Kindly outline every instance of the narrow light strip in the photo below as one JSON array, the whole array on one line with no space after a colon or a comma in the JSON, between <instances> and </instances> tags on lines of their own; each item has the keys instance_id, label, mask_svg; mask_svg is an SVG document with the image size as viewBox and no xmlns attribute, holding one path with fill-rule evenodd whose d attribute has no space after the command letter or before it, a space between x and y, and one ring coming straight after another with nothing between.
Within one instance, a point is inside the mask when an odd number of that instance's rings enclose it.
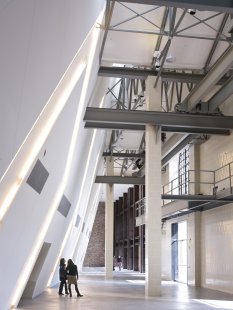
<instances>
[{"instance_id":1,"label":"narrow light strip","mask_svg":"<svg viewBox=\"0 0 233 310\"><path fill-rule=\"evenodd\" d=\"M36 244L28 257L27 261L22 269L21 273L16 285L16 289L11 300L12 308L16 307L25 287L26 283L27 282L30 275L32 269L34 265L42 244L46 234L48 228L54 215L54 211L56 210L64 191L65 185L63 182L59 187L55 196L54 200L45 220L43 224L43 228L40 232L35 243Z\"/></svg>"},{"instance_id":2,"label":"narrow light strip","mask_svg":"<svg viewBox=\"0 0 233 310\"><path fill-rule=\"evenodd\" d=\"M70 145L65 169L64 178L65 182L67 182L70 172L74 155L77 139L78 133L82 119L82 113L84 108L85 102L89 81L91 74L92 64L96 48L100 33L100 29L96 28L96 24L95 25L90 32L94 32L92 39L92 43L91 45L89 58L91 58L91 62L88 61L87 68L79 104L73 132ZM67 230L61 246L52 271L48 281L47 286L50 286L58 263L64 250L66 244L69 236L73 233L71 231L76 219L78 210L79 203L74 210L78 209L77 210L73 216L73 219L70 223ZM103 19L104 8L97 19L97 22ZM104 101L105 96L103 96L101 101L100 106L102 106ZM84 181L85 177L82 183L80 192L82 193ZM86 163L86 167L88 167L89 163L90 162ZM93 134L95 139L95 133L96 129ZM92 138L91 146L93 141L93 136ZM88 169L86 168L85 172ZM90 150L89 153L90 155ZM92 146L91 147L92 150Z\"/></svg>"},{"instance_id":3,"label":"narrow light strip","mask_svg":"<svg viewBox=\"0 0 233 310\"><path fill-rule=\"evenodd\" d=\"M65 178L68 177L72 160L74 153L75 147L75 143L77 139L78 132L81 120L82 110L84 106L88 87L89 82L91 74L93 60L96 48L100 33L100 28L96 28L96 24L102 21L105 9L103 9L99 16L95 25L93 39L91 48L91 52L90 56L91 60L87 67L86 74L80 99L77 118L75 122L75 126L72 137L72 141L68 157L68 163L67 168L65 174ZM83 190L86 179L87 172L90 160L90 154L91 154L96 133L96 129L94 129L91 145L89 151L88 158L85 169L84 176L82 182L79 196L78 201L75 208L73 219L70 223L67 230L69 236L71 236L75 223L79 209L80 202L82 195ZM65 241L64 247L60 249L59 254L56 260L56 263L54 267L48 282L48 285L50 285L58 262L63 251L65 246ZM101 108L103 105L105 96L103 96L100 105Z\"/></svg>"},{"instance_id":4,"label":"narrow light strip","mask_svg":"<svg viewBox=\"0 0 233 310\"><path fill-rule=\"evenodd\" d=\"M25 177L34 161L44 143L55 123L57 119L64 107L74 87L81 76L86 66L85 62L78 63L78 65L72 76L69 80L69 85L65 85L62 91L57 89L52 95L32 128L21 146L14 159L16 159L16 157L22 149L24 145L28 142L28 138L33 134L33 130L38 131L37 124L40 122L41 118L45 118L46 122L43 128L37 136L36 140L30 147L30 151L23 165L21 164L22 167L19 171L19 177L16 176L17 184L13 182L9 187L5 196L0 206L0 222L2 221L10 206L22 183L22 181ZM54 100L55 107L51 108L50 106L53 102ZM50 112L50 116L46 118L48 112ZM10 167L14 168L11 163ZM9 172L9 168L8 168L6 172ZM0 184L3 180L2 177ZM19 183L18 180L22 180ZM6 176L6 173L3 175Z\"/></svg>"},{"instance_id":5,"label":"narrow light strip","mask_svg":"<svg viewBox=\"0 0 233 310\"><path fill-rule=\"evenodd\" d=\"M62 180L61 184L55 196L54 201L46 218L43 224L43 228L38 237L35 243L35 245L22 271L18 281L16 287L11 303L13 307L18 304L19 299L29 277L42 243L44 239L57 207L65 189L70 169L71 169L71 162L73 158L74 152L74 148L81 119L80 115L84 106L88 85L89 80L91 72L91 66L88 65L89 69L85 76L83 88L77 113L77 117L75 123L75 128L72 137L65 170ZM90 32L94 30L95 34L90 51L91 51L89 57L92 57L92 61L93 61L95 49L93 45L97 45L98 37L99 39L100 30L94 27ZM70 234L70 231L72 227L73 222L72 220L70 226L68 229L62 244L59 254L61 253L66 243L66 240ZM91 144L91 150L93 147L93 142L96 134L96 130L95 128ZM83 62L82 70L80 70L79 78L87 64ZM104 8L98 18L102 20L104 12ZM24 168L22 173L27 170L28 167ZM75 86L78 80L76 78L76 82L72 85ZM88 167L89 163L85 166ZM56 259L56 264L58 261Z\"/></svg>"}]
</instances>

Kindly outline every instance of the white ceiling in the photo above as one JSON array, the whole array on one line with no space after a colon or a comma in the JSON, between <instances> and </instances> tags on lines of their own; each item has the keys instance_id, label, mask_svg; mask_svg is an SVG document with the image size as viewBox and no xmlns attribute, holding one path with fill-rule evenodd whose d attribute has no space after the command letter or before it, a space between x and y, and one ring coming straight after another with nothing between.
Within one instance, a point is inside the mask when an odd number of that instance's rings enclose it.
<instances>
[{"instance_id":1,"label":"white ceiling","mask_svg":"<svg viewBox=\"0 0 233 310\"><path fill-rule=\"evenodd\" d=\"M136 31L159 32L165 8L147 5L133 4L125 4L117 2L115 5L111 21L110 26L117 30L121 29L122 31L108 31L108 34L105 46L102 60L105 62L130 64L147 66L151 64L156 43L158 39L158 35L142 33L138 33L122 32L131 30ZM213 44L213 40L208 40L178 37L173 37L171 45L168 54L175 57L175 61L171 64L165 62L165 67L192 69L202 69L208 56L210 50ZM200 37L204 36L206 37L215 38L225 13L218 14L215 12L197 11L194 17L187 12L177 30L180 35L195 35ZM227 46L225 42L220 42L215 57L219 57L222 52ZM184 10L182 9L177 9L175 25L178 22ZM168 40L168 36L163 36L161 47L161 51ZM144 15L134 18L136 14L140 14L154 8L154 10ZM198 21L208 19L202 23ZM168 30L168 25L166 25L165 30Z\"/></svg>"},{"instance_id":2,"label":"white ceiling","mask_svg":"<svg viewBox=\"0 0 233 310\"><path fill-rule=\"evenodd\" d=\"M166 8L150 5L115 2L112 16L110 21L109 28L105 30L107 35L106 41L104 46L101 64L111 66L112 64L125 65L131 65L135 67L142 67L153 68L153 56L160 37L161 39L159 50L161 53L170 39L171 43L163 66L163 70L181 72L199 73L204 71L208 57L218 35L219 29L226 13L203 11L196 11L196 15L191 15L183 9L177 8L175 20L176 34L170 37L167 35L169 31L169 17L163 30L161 27ZM123 131L118 132L119 136L116 143L113 147L113 152L138 151L142 140L143 132ZM216 46L207 69L209 69L229 46L225 39L230 37L227 28L230 21L230 15L226 24L220 36L220 40L216 40ZM105 149L109 149L108 148L112 131L108 130ZM119 175L121 169L117 162L115 170L115 174ZM115 97L110 94L107 96L112 96L112 107L114 107ZM167 33L161 37L157 34L161 31ZM119 89L115 88L115 96L118 96ZM132 173L131 168L125 173ZM143 105L142 109L146 109Z\"/></svg>"}]
</instances>

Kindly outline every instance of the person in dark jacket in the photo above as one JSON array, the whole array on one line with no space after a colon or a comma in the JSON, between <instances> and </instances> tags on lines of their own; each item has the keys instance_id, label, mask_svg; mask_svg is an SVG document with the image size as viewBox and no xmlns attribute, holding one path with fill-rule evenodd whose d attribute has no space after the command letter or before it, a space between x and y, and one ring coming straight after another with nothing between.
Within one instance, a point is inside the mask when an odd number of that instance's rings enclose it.
<instances>
[{"instance_id":1,"label":"person in dark jacket","mask_svg":"<svg viewBox=\"0 0 233 310\"><path fill-rule=\"evenodd\" d=\"M58 294L60 295L64 295L63 292L63 287L65 287L65 294L69 295L68 294L67 283L66 266L66 263L64 258L61 258L60 260L59 275L60 283L59 290Z\"/></svg>"},{"instance_id":2,"label":"person in dark jacket","mask_svg":"<svg viewBox=\"0 0 233 310\"><path fill-rule=\"evenodd\" d=\"M78 278L78 271L77 267L70 258L68 261L66 270L67 274L68 286L70 297L72 297L71 284L74 284L75 286L75 290L77 294L77 297L81 297L83 296L79 291L77 282Z\"/></svg>"}]
</instances>

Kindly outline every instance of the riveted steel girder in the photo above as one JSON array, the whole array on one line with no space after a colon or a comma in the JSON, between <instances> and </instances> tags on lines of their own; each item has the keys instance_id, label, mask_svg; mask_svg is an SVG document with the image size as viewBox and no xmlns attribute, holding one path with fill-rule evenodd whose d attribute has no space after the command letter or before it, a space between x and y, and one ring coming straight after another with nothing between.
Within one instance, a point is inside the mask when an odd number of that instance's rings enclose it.
<instances>
[{"instance_id":1,"label":"riveted steel girder","mask_svg":"<svg viewBox=\"0 0 233 310\"><path fill-rule=\"evenodd\" d=\"M162 133L163 132L183 133L196 134L201 134L220 135L230 135L231 131L228 129L205 128L196 128L172 126L161 126ZM115 130L121 130L140 131L144 131L145 129L145 125L129 124L108 123L100 122L86 122L84 126L86 128L104 129Z\"/></svg>"},{"instance_id":2,"label":"riveted steel girder","mask_svg":"<svg viewBox=\"0 0 233 310\"><path fill-rule=\"evenodd\" d=\"M173 113L171 112L167 113L163 112L151 111L134 110L134 111L120 109L120 110L93 108L87 107L84 117L84 121L99 123L120 124L143 125L155 125L171 127L175 127L182 128L180 127L189 128L226 129L233 129L233 116L222 116L210 115Z\"/></svg>"},{"instance_id":3,"label":"riveted steel girder","mask_svg":"<svg viewBox=\"0 0 233 310\"><path fill-rule=\"evenodd\" d=\"M147 79L148 76L157 76L158 72L153 69L149 68L140 68L118 67L114 67L100 66L98 73L99 76L109 77L122 78L140 79L143 80ZM174 72L162 71L161 73L161 77L162 81L170 82L193 83L197 83L201 81L205 76L206 75L200 74L184 73L178 72ZM222 84L228 80L224 77L219 80L217 84Z\"/></svg>"},{"instance_id":4,"label":"riveted steel girder","mask_svg":"<svg viewBox=\"0 0 233 310\"><path fill-rule=\"evenodd\" d=\"M138 185L143 184L144 186L145 182L145 177L139 177L123 176L125 177L117 176L96 176L95 183L99 183L116 184L132 184Z\"/></svg>"},{"instance_id":5,"label":"riveted steel girder","mask_svg":"<svg viewBox=\"0 0 233 310\"><path fill-rule=\"evenodd\" d=\"M191 8L200 10L213 11L225 12L229 13L233 13L233 4L232 0L204 0L206 1L200 0L149 0L117 0L117 2L138 3L142 4L155 5L171 7L184 8Z\"/></svg>"},{"instance_id":6,"label":"riveted steel girder","mask_svg":"<svg viewBox=\"0 0 233 310\"><path fill-rule=\"evenodd\" d=\"M130 153L112 152L114 153L108 152L103 152L103 155L104 157L109 156L121 158L145 158L145 153Z\"/></svg>"}]
</instances>

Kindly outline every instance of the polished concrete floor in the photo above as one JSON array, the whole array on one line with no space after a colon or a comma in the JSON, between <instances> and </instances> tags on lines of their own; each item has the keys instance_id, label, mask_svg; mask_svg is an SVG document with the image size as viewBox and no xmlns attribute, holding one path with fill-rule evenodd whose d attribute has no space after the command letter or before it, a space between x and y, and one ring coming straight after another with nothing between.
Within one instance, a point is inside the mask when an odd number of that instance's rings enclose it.
<instances>
[{"instance_id":1,"label":"polished concrete floor","mask_svg":"<svg viewBox=\"0 0 233 310\"><path fill-rule=\"evenodd\" d=\"M233 309L233 295L206 289L190 287L184 284L167 281L162 281L162 291L160 297L150 298L145 297L144 291L145 279L143 274L127 271L114 271L114 276L112 280L106 280L103 273L97 270L88 270L90 271L80 273L79 290L84 296L78 299L74 293L72 299L68 296L58 296L58 291L57 287L51 288L39 296L32 300L20 300L19 309L24 310L28 309L39 310L72 310L76 309L83 310L117 310L121 309L146 310L178 310L189 309L193 310L224 309Z\"/></svg>"}]
</instances>

